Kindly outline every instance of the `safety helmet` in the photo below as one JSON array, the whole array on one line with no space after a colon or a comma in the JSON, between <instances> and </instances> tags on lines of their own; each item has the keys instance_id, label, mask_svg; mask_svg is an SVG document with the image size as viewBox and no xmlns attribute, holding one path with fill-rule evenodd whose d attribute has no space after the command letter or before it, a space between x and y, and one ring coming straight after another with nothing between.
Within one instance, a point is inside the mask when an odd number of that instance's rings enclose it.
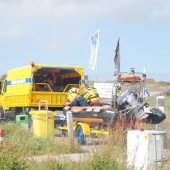
<instances>
[{"instance_id":1,"label":"safety helmet","mask_svg":"<svg viewBox=\"0 0 170 170\"><path fill-rule=\"evenodd\" d=\"M71 88L68 92L67 97L68 101L71 101L79 95L80 90L77 88Z\"/></svg>"},{"instance_id":2,"label":"safety helmet","mask_svg":"<svg viewBox=\"0 0 170 170\"><path fill-rule=\"evenodd\" d=\"M74 93L79 94L80 90L79 88L72 88L67 92L71 94Z\"/></svg>"}]
</instances>

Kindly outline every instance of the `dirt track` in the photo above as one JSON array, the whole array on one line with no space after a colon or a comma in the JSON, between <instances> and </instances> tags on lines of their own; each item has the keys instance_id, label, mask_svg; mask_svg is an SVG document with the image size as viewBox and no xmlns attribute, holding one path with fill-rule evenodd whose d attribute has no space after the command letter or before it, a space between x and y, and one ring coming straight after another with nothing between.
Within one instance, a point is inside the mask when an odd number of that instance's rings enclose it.
<instances>
[{"instance_id":1,"label":"dirt track","mask_svg":"<svg viewBox=\"0 0 170 170\"><path fill-rule=\"evenodd\" d=\"M101 145L81 145L80 148L81 152L79 153L64 154L48 155L42 155L30 157L28 159L31 161L44 162L42 161L54 160L64 162L65 160L69 160L75 162L83 161L87 160L91 157L92 157L96 150L99 150L101 147ZM55 141L56 145L57 148L57 144L63 143L67 145L70 143L69 138L67 137L55 137Z\"/></svg>"}]
</instances>

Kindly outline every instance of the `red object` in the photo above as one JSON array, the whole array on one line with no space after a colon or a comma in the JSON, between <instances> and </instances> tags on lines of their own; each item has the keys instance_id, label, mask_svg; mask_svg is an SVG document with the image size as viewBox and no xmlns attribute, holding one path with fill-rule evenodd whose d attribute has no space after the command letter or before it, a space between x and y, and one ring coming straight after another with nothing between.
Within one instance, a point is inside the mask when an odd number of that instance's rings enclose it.
<instances>
[{"instance_id":1,"label":"red object","mask_svg":"<svg viewBox=\"0 0 170 170\"><path fill-rule=\"evenodd\" d=\"M0 151L3 147L3 142L4 130L2 129L0 129Z\"/></svg>"},{"instance_id":2,"label":"red object","mask_svg":"<svg viewBox=\"0 0 170 170\"><path fill-rule=\"evenodd\" d=\"M4 130L2 129L0 129L0 137L3 137L4 135Z\"/></svg>"}]
</instances>

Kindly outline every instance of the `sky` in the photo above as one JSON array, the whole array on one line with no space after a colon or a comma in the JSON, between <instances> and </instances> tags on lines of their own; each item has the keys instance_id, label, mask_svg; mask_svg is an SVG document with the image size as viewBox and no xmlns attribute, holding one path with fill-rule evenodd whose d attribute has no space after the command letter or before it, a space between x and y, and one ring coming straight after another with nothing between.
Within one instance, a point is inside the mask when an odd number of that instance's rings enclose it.
<instances>
[{"instance_id":1,"label":"sky","mask_svg":"<svg viewBox=\"0 0 170 170\"><path fill-rule=\"evenodd\" d=\"M5 74L10 69L28 65L33 61L38 64L73 65L84 66L85 72L89 77L89 79L110 80L114 79L113 75L114 71L114 59L116 44L120 36L120 63L121 71L129 71L132 66L137 71L142 72L144 67L146 69L147 77L152 78L158 81L170 81L170 0L0 0L0 57L1 61L0 68L0 75ZM97 62L97 70L94 71L89 69L89 63L91 51L89 37L99 29L100 27L99 56Z\"/></svg>"}]
</instances>

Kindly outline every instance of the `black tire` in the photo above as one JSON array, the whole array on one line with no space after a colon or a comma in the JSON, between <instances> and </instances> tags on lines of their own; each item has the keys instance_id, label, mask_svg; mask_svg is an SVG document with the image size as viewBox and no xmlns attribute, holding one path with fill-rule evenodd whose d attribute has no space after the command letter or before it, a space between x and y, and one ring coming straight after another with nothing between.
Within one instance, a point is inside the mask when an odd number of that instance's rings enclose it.
<instances>
[{"instance_id":1,"label":"black tire","mask_svg":"<svg viewBox=\"0 0 170 170\"><path fill-rule=\"evenodd\" d=\"M158 108L151 108L150 110L152 113L151 112L147 118L149 122L149 123L154 124L158 124L162 122L166 117L165 113L161 112L163 111Z\"/></svg>"},{"instance_id":2,"label":"black tire","mask_svg":"<svg viewBox=\"0 0 170 170\"><path fill-rule=\"evenodd\" d=\"M11 108L11 111L9 113L9 118L11 121L15 121L16 119L16 108Z\"/></svg>"},{"instance_id":3,"label":"black tire","mask_svg":"<svg viewBox=\"0 0 170 170\"><path fill-rule=\"evenodd\" d=\"M14 121L16 120L16 115L23 114L23 112L22 108L11 108L11 110L7 111L5 115L5 117L7 120Z\"/></svg>"},{"instance_id":4,"label":"black tire","mask_svg":"<svg viewBox=\"0 0 170 170\"><path fill-rule=\"evenodd\" d=\"M5 117L4 111L2 107L0 107L0 119L4 119Z\"/></svg>"}]
</instances>

